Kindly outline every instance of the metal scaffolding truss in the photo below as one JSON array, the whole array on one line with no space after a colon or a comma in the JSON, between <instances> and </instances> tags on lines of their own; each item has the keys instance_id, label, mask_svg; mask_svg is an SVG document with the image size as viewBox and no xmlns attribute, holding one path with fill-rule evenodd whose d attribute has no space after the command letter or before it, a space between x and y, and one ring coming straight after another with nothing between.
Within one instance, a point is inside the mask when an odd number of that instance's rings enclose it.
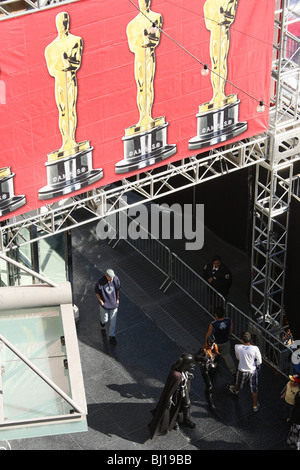
<instances>
[{"instance_id":1,"label":"metal scaffolding truss","mask_svg":"<svg viewBox=\"0 0 300 470\"><path fill-rule=\"evenodd\" d=\"M124 204L125 196L135 191L141 196L145 202L154 200L166 195L222 176L265 160L268 152L268 135L261 135L238 142L230 146L210 150L206 156L200 155L137 175L130 180L124 178L120 183L96 189L88 193L66 199L54 204L47 205L32 213L27 213L12 220L4 222L0 228L0 252L4 252L52 235L62 232L83 224L102 218L141 203L134 201ZM76 212L79 208L87 211L85 221L76 221ZM181 177L179 186L177 177Z\"/></svg>"},{"instance_id":2,"label":"metal scaffolding truss","mask_svg":"<svg viewBox=\"0 0 300 470\"><path fill-rule=\"evenodd\" d=\"M300 54L300 38L295 35L300 19L300 5L298 0L276 0L277 7L275 11L273 56L272 69L272 88L271 92L274 96L271 98L270 123L270 132L274 134L280 132L284 133L299 122L299 108L300 102L299 98L300 88L300 70L299 66Z\"/></svg>"},{"instance_id":3,"label":"metal scaffolding truss","mask_svg":"<svg viewBox=\"0 0 300 470\"><path fill-rule=\"evenodd\" d=\"M65 4L80 0L2 0L0 3L0 21L13 17L22 15L45 9L51 7L55 6L59 3Z\"/></svg>"},{"instance_id":4,"label":"metal scaffolding truss","mask_svg":"<svg viewBox=\"0 0 300 470\"><path fill-rule=\"evenodd\" d=\"M258 320L273 327L277 324L284 325L284 295L288 229L289 221L289 212L291 197L291 185L293 169L293 163L279 165L271 171L267 165L260 164L257 169L255 187L255 200L253 220L252 270L251 298L252 312Z\"/></svg>"},{"instance_id":5,"label":"metal scaffolding truss","mask_svg":"<svg viewBox=\"0 0 300 470\"><path fill-rule=\"evenodd\" d=\"M294 0L283 0L275 13L275 32L274 55L272 75L272 88L274 95L271 101L269 136L269 155L265 162L260 162L256 168L255 195L254 200L252 250L251 264L252 278L250 296L251 300L252 314L266 326L284 326L286 321L284 303L284 296L289 216L291 197L296 187L297 178L294 174L294 165L300 158L300 123L299 119L300 67L300 39L292 33L291 25L300 24L300 4Z\"/></svg>"}]
</instances>

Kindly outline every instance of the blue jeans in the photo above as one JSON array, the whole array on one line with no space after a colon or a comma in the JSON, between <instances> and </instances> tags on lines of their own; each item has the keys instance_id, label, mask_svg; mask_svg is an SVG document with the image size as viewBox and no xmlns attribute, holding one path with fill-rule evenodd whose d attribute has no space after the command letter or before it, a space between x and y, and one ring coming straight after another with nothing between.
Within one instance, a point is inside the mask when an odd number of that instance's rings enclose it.
<instances>
[{"instance_id":1,"label":"blue jeans","mask_svg":"<svg viewBox=\"0 0 300 470\"><path fill-rule=\"evenodd\" d=\"M109 336L115 336L116 325L117 317L118 307L113 309L105 309L104 307L100 306L100 319L101 323L105 323L109 322L110 323L109 330Z\"/></svg>"}]
</instances>

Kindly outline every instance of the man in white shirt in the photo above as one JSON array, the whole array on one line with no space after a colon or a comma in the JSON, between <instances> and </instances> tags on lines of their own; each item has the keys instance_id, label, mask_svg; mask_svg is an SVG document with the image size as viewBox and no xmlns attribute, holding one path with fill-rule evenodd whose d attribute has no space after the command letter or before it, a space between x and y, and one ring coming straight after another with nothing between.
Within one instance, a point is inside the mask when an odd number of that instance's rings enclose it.
<instances>
[{"instance_id":1,"label":"man in white shirt","mask_svg":"<svg viewBox=\"0 0 300 470\"><path fill-rule=\"evenodd\" d=\"M260 407L260 403L258 401L258 371L262 363L262 359L260 351L258 347L251 344L251 334L247 331L242 333L241 339L243 343L235 345L235 353L239 362L235 385L227 385L227 389L234 394L238 394L243 387L246 381L248 380L252 396L253 404L253 411L257 412Z\"/></svg>"}]
</instances>

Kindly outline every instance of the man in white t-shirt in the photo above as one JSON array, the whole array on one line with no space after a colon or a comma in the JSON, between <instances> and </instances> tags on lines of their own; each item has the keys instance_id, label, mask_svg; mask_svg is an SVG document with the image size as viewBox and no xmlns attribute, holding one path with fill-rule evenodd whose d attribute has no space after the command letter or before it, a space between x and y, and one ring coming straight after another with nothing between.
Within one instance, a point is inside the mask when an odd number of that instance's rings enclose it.
<instances>
[{"instance_id":1,"label":"man in white t-shirt","mask_svg":"<svg viewBox=\"0 0 300 470\"><path fill-rule=\"evenodd\" d=\"M251 334L247 331L242 333L241 338L242 344L235 345L235 353L239 362L235 385L227 385L227 389L234 394L238 394L243 387L246 381L248 380L252 396L253 404L253 411L257 412L260 407L260 403L258 401L258 371L262 363L262 359L260 351L258 347L251 344Z\"/></svg>"}]
</instances>

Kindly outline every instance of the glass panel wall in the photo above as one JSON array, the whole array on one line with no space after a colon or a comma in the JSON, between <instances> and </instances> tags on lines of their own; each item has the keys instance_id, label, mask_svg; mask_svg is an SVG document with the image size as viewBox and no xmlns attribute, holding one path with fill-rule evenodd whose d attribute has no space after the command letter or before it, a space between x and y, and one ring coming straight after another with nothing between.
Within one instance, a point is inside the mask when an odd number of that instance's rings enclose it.
<instances>
[{"instance_id":1,"label":"glass panel wall","mask_svg":"<svg viewBox=\"0 0 300 470\"><path fill-rule=\"evenodd\" d=\"M72 267L71 244L71 231L63 232L22 245L18 248L4 254L22 265L46 277L54 282L61 282L70 281L72 284ZM0 286L32 285L40 282L29 273L14 265L0 259ZM31 239L28 233L29 229L25 228L18 233L19 241ZM41 237L45 234L41 233Z\"/></svg>"}]
</instances>

